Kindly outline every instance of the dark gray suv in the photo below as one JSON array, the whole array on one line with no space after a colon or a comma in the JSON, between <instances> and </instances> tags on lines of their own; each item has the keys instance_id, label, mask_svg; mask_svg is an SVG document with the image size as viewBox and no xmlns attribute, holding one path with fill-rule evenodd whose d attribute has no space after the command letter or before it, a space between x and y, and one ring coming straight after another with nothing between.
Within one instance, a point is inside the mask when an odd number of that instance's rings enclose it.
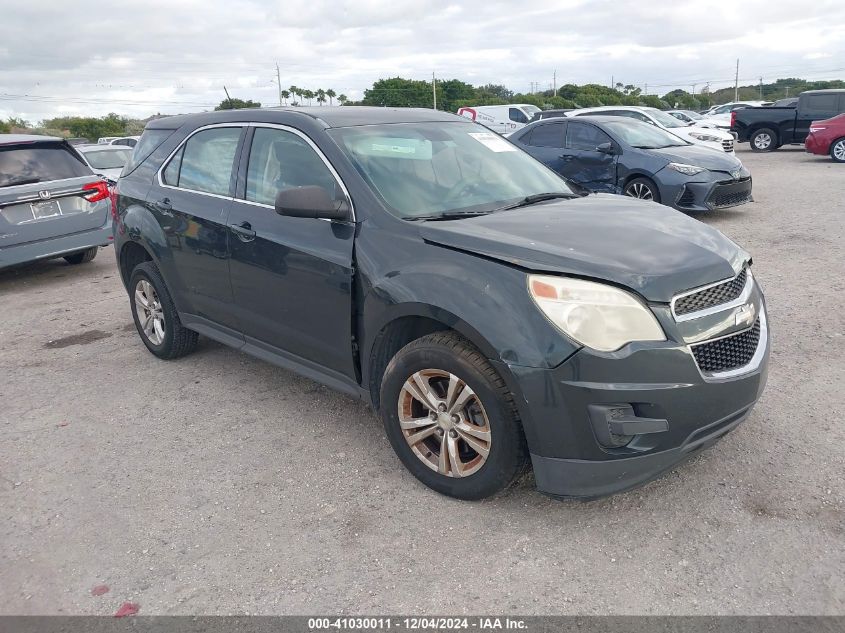
<instances>
[{"instance_id":1,"label":"dark gray suv","mask_svg":"<svg viewBox=\"0 0 845 633\"><path fill-rule=\"evenodd\" d=\"M430 110L328 107L307 110L283 109L224 111L150 121L118 185L114 245L140 339L152 353L167 360L190 353L202 334L372 403L399 458L416 477L436 491L464 499L480 499L509 485L531 464L540 490L557 496L596 497L639 485L729 433L747 416L765 385L769 340L765 304L747 253L716 230L661 205L613 195L584 195L505 139L461 117Z\"/></svg>"}]
</instances>

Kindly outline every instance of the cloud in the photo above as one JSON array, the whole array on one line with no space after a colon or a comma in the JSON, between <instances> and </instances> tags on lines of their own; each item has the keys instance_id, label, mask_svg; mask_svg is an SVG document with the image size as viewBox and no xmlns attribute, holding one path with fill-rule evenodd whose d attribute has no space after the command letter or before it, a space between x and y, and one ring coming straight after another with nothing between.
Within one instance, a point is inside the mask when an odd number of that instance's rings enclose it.
<instances>
[{"instance_id":1,"label":"cloud","mask_svg":"<svg viewBox=\"0 0 845 633\"><path fill-rule=\"evenodd\" d=\"M736 59L740 59L740 78L748 82L792 76L831 78L845 75L840 59L845 59L845 4L840 0L817 0L811 13L796 12L793 5L752 0L726 5L686 1L561 0L554 3L519 3L491 0L481 3L459 3L454 0L229 0L150 0L113 3L106 12L99 1L38 0L5 12L0 28L0 118L14 114L35 121L60 114L103 114L113 111L132 116L210 109L224 97L224 86L235 96L274 105L278 99L275 63L279 64L283 87L332 88L355 99L378 78L399 75L424 80L434 70L440 78L457 78L476 83L502 83L517 91L527 91L533 81L547 87L556 71L557 84L623 81L659 93L709 82L714 89L733 82Z\"/></svg>"}]
</instances>

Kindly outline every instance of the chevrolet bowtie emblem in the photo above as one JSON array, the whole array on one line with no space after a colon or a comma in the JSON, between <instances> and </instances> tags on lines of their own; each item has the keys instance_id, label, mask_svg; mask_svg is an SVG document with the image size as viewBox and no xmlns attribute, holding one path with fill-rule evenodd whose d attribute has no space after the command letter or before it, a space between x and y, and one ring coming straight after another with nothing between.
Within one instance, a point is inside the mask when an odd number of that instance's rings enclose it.
<instances>
[{"instance_id":1,"label":"chevrolet bowtie emblem","mask_svg":"<svg viewBox=\"0 0 845 633\"><path fill-rule=\"evenodd\" d=\"M752 304L747 304L738 310L735 315L735 322L737 326L745 325L749 326L753 324L756 318L756 307Z\"/></svg>"}]
</instances>

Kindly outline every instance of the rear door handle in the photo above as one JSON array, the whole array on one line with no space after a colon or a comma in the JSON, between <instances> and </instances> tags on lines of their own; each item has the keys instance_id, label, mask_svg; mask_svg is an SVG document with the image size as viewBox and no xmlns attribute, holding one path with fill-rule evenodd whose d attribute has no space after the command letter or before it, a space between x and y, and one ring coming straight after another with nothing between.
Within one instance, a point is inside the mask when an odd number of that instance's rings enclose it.
<instances>
[{"instance_id":1,"label":"rear door handle","mask_svg":"<svg viewBox=\"0 0 845 633\"><path fill-rule=\"evenodd\" d=\"M560 155L559 158L562 159L566 161L570 161L574 159L574 156L572 155Z\"/></svg>"},{"instance_id":2,"label":"rear door handle","mask_svg":"<svg viewBox=\"0 0 845 633\"><path fill-rule=\"evenodd\" d=\"M253 241L257 233L252 228L250 223L245 221L239 224L230 224L230 229L235 232L239 239L245 242Z\"/></svg>"}]
</instances>

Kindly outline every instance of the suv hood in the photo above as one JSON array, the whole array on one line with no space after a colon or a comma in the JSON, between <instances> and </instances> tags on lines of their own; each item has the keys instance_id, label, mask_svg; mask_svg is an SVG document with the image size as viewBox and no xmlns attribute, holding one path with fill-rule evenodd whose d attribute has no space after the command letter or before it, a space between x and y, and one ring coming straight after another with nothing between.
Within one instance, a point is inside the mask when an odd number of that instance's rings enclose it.
<instances>
[{"instance_id":1,"label":"suv hood","mask_svg":"<svg viewBox=\"0 0 845 633\"><path fill-rule=\"evenodd\" d=\"M634 290L650 301L667 303L677 293L734 276L750 257L746 252L717 230L665 206L610 194L599 194L576 199L556 201L473 218L423 223L420 228L422 238L431 243L495 259L534 271L567 274L607 281Z\"/></svg>"}]
</instances>

